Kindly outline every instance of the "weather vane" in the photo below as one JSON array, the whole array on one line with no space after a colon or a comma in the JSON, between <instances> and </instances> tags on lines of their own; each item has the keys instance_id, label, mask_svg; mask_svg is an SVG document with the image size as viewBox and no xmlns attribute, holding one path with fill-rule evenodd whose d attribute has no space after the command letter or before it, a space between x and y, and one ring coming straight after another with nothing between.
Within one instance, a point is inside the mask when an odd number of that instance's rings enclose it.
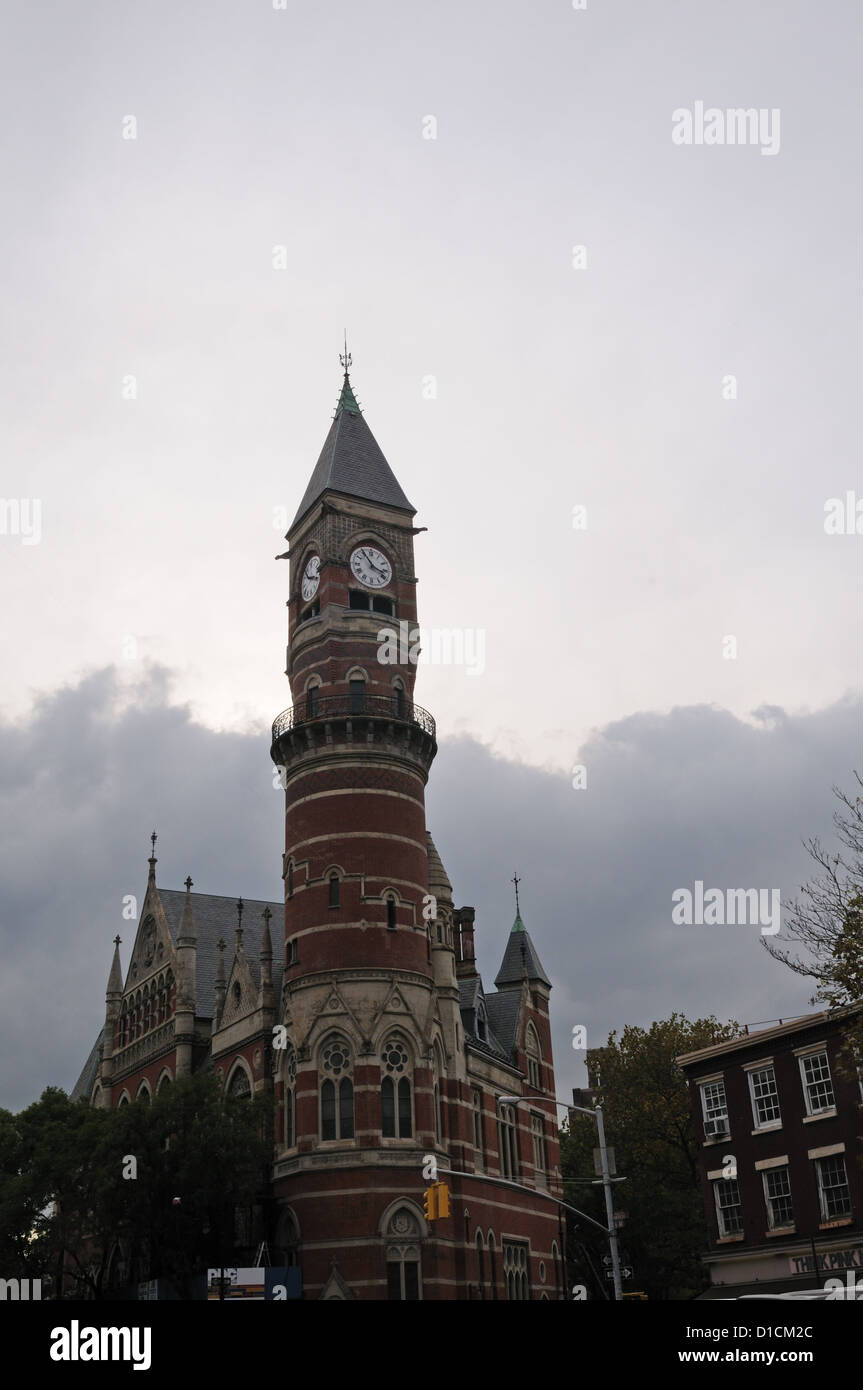
<instances>
[{"instance_id":1,"label":"weather vane","mask_svg":"<svg viewBox=\"0 0 863 1390\"><path fill-rule=\"evenodd\" d=\"M344 354L340 356L340 362L344 370L346 376L350 369L352 362L352 357L347 348L346 331L345 329L344 340Z\"/></svg>"}]
</instances>

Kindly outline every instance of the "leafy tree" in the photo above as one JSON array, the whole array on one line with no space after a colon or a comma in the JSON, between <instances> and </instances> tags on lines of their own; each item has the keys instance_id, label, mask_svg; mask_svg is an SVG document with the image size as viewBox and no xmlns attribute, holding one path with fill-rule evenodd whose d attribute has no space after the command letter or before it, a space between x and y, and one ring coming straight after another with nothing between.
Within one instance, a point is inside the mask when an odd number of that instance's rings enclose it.
<instances>
[{"instance_id":1,"label":"leafy tree","mask_svg":"<svg viewBox=\"0 0 863 1390\"><path fill-rule=\"evenodd\" d=\"M764 936L761 941L770 954L794 972L813 979L817 986L810 1003L824 1003L834 1010L863 1001L863 799L860 795L850 796L836 786L832 789L842 808L834 812L833 821L840 849L831 853L816 836L804 842L808 853L817 867L816 875L800 888L800 895L786 910L783 936L769 942ZM863 1055L863 1017L849 1022L842 1058L842 1071L853 1080L858 1062ZM853 773L858 785L863 788L863 780L857 772ZM790 949L785 941L795 943Z\"/></svg>"},{"instance_id":2,"label":"leafy tree","mask_svg":"<svg viewBox=\"0 0 863 1390\"><path fill-rule=\"evenodd\" d=\"M609 1035L607 1046L588 1051L587 1064L596 1099L603 1107L607 1143L615 1149L617 1174L628 1180L614 1184L615 1209L627 1213L618 1241L635 1273L632 1288L645 1291L652 1299L691 1298L708 1284L699 1258L707 1243L698 1161L699 1144L692 1118L688 1085L676 1062L677 1056L741 1035L739 1025L709 1018L692 1021L676 1013L646 1029L628 1026ZM602 1186L593 1185L593 1150L597 1144L596 1124L590 1117L574 1112L562 1138L562 1167L566 1200L605 1226L606 1220ZM612 1284L602 1277L602 1257L607 1254L607 1238L594 1227L573 1217L568 1248L573 1281L586 1284L592 1296L611 1295Z\"/></svg>"},{"instance_id":3,"label":"leafy tree","mask_svg":"<svg viewBox=\"0 0 863 1390\"><path fill-rule=\"evenodd\" d=\"M130 1276L171 1279L181 1294L190 1296L191 1280L210 1266L230 1261L235 1248L235 1211L260 1203L272 1150L272 1096L257 1097L251 1101L225 1095L218 1078L205 1072L163 1088L149 1106L141 1102L110 1111L71 1101L62 1091L52 1087L17 1117L0 1111L0 1215L7 1266L23 1276L44 1277L51 1269L57 1288L78 1297L104 1297L111 1255L119 1245Z\"/></svg>"}]
</instances>

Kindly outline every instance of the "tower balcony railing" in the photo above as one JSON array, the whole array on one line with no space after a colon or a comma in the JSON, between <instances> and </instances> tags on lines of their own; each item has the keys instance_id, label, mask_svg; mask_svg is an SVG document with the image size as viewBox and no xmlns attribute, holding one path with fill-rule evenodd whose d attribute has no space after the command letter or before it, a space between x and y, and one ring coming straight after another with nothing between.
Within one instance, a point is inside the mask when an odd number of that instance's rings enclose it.
<instances>
[{"instance_id":1,"label":"tower balcony railing","mask_svg":"<svg viewBox=\"0 0 863 1390\"><path fill-rule=\"evenodd\" d=\"M373 695L363 692L360 696L355 693L309 696L278 715L272 726L272 743L276 744L280 736L298 727L338 719L378 719L417 726L432 739L436 740L436 722L427 710L399 695Z\"/></svg>"}]
</instances>

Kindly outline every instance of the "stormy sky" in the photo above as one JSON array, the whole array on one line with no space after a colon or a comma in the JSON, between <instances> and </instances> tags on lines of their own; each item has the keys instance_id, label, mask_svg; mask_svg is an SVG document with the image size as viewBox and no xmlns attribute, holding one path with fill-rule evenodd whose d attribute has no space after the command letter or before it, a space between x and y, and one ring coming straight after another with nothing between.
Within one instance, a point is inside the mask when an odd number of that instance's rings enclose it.
<instances>
[{"instance_id":1,"label":"stormy sky","mask_svg":"<svg viewBox=\"0 0 863 1390\"><path fill-rule=\"evenodd\" d=\"M483 664L424 666L416 697L437 716L441 746L429 788L429 822L460 901L476 904L480 961L490 985L513 917L510 876L519 869L525 918L552 980L560 1090L584 1076L567 1039L579 1023L599 1042L609 1029L681 1011L758 1021L805 1010L810 989L767 958L754 927L674 927L670 894L696 881L793 893L809 872L801 838L830 832L833 782L848 786L859 758L861 698L858 376L860 8L850 3L586 0L363 4L220 0L8 5L3 20L0 383L0 745L1 1105L23 1105L50 1081L71 1086L99 1025L110 952L123 894L143 892L149 831L158 826L161 881L177 889L189 871L201 891L278 897L282 825L267 758L269 721L287 703L284 532L319 454L338 392L344 328L365 416L415 508L421 621L483 638ZM727 137L736 107L757 113L750 141L677 144L678 113L709 109Z\"/></svg>"}]
</instances>

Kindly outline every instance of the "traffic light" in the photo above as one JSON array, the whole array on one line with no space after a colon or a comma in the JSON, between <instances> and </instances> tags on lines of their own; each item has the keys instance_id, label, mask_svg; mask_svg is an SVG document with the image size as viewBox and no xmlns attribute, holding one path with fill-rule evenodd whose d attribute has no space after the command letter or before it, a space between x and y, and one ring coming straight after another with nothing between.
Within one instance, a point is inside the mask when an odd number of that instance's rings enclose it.
<instances>
[{"instance_id":1,"label":"traffic light","mask_svg":"<svg viewBox=\"0 0 863 1390\"><path fill-rule=\"evenodd\" d=\"M437 1185L433 1185L424 1190L423 1198L425 1219L430 1222L436 1219L437 1213Z\"/></svg>"},{"instance_id":2,"label":"traffic light","mask_svg":"<svg viewBox=\"0 0 863 1390\"><path fill-rule=\"evenodd\" d=\"M437 1216L441 1218L450 1216L450 1196L448 1186L442 1182L436 1183L437 1195Z\"/></svg>"}]
</instances>

